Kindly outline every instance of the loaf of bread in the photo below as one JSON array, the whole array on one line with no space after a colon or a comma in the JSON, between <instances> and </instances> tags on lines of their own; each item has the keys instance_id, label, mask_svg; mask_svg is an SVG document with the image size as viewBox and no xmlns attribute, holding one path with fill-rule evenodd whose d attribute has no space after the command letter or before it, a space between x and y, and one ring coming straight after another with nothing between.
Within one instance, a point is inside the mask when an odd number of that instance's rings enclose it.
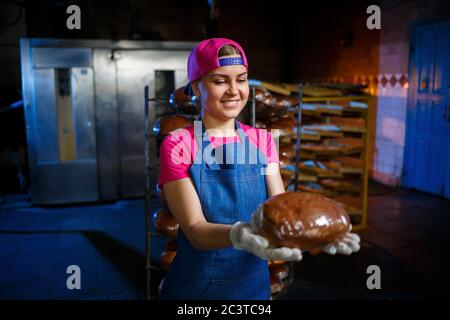
<instances>
[{"instance_id":1,"label":"loaf of bread","mask_svg":"<svg viewBox=\"0 0 450 320\"><path fill-rule=\"evenodd\" d=\"M279 150L279 155L281 155L287 157L288 159L292 159L295 158L296 154L296 145L294 144L291 144L287 145L280 145Z\"/></svg>"},{"instance_id":2,"label":"loaf of bread","mask_svg":"<svg viewBox=\"0 0 450 320\"><path fill-rule=\"evenodd\" d=\"M291 164L291 162L287 156L285 155L280 154L279 157L279 162L280 168L283 168Z\"/></svg>"},{"instance_id":3,"label":"loaf of bread","mask_svg":"<svg viewBox=\"0 0 450 320\"><path fill-rule=\"evenodd\" d=\"M299 166L300 171L306 173L316 175L322 177L336 177L340 176L339 171L339 163L331 161L321 161L305 160L300 163Z\"/></svg>"},{"instance_id":4,"label":"loaf of bread","mask_svg":"<svg viewBox=\"0 0 450 320\"><path fill-rule=\"evenodd\" d=\"M279 293L284 289L285 285L283 281L279 278L272 274L270 274L271 296Z\"/></svg>"},{"instance_id":5,"label":"loaf of bread","mask_svg":"<svg viewBox=\"0 0 450 320\"><path fill-rule=\"evenodd\" d=\"M292 107L298 104L298 97L295 95L288 96L275 94L273 96L275 101L274 102L273 104L274 108L278 109L282 109Z\"/></svg>"},{"instance_id":6,"label":"loaf of bread","mask_svg":"<svg viewBox=\"0 0 450 320\"><path fill-rule=\"evenodd\" d=\"M177 129L183 128L192 124L194 122L190 119L179 115L172 115L164 117L163 117L159 119L159 121L155 123L154 130L155 131L161 136L166 135L173 131Z\"/></svg>"},{"instance_id":7,"label":"loaf of bread","mask_svg":"<svg viewBox=\"0 0 450 320\"><path fill-rule=\"evenodd\" d=\"M270 274L281 280L283 280L288 277L289 273L289 267L287 263L283 263L281 264L270 264L269 266L269 270Z\"/></svg>"},{"instance_id":8,"label":"loaf of bread","mask_svg":"<svg viewBox=\"0 0 450 320\"><path fill-rule=\"evenodd\" d=\"M307 192L324 195L324 196L331 197L336 196L336 192L333 191L325 188L325 187L317 183L313 182L303 182L298 185L299 190L302 191Z\"/></svg>"},{"instance_id":9,"label":"loaf of bread","mask_svg":"<svg viewBox=\"0 0 450 320\"><path fill-rule=\"evenodd\" d=\"M268 90L263 87L258 87L256 88L255 89L255 99L258 103L263 104L270 107L274 106L275 100L272 95Z\"/></svg>"},{"instance_id":10,"label":"loaf of bread","mask_svg":"<svg viewBox=\"0 0 450 320\"><path fill-rule=\"evenodd\" d=\"M176 237L178 232L179 226L178 222L175 219L167 208L161 208L155 213L154 218L154 225L156 229L164 235L168 237Z\"/></svg>"},{"instance_id":11,"label":"loaf of bread","mask_svg":"<svg viewBox=\"0 0 450 320\"><path fill-rule=\"evenodd\" d=\"M277 117L277 111L268 105L261 102L256 102L255 108L256 116L255 114L256 119L267 124L273 121L273 119Z\"/></svg>"},{"instance_id":12,"label":"loaf of bread","mask_svg":"<svg viewBox=\"0 0 450 320\"><path fill-rule=\"evenodd\" d=\"M162 268L167 270L172 262L176 255L176 251L165 251L161 254L160 259L162 260L160 260Z\"/></svg>"},{"instance_id":13,"label":"loaf of bread","mask_svg":"<svg viewBox=\"0 0 450 320\"><path fill-rule=\"evenodd\" d=\"M268 127L271 129L278 129L280 135L290 135L294 134L294 127L296 126L296 122L295 118L291 117L284 117L270 123Z\"/></svg>"},{"instance_id":14,"label":"loaf of bread","mask_svg":"<svg viewBox=\"0 0 450 320\"><path fill-rule=\"evenodd\" d=\"M328 188L339 192L358 193L361 191L361 187L359 181L353 181L349 180L349 181L338 179L323 179L318 182L323 186Z\"/></svg>"},{"instance_id":15,"label":"loaf of bread","mask_svg":"<svg viewBox=\"0 0 450 320\"><path fill-rule=\"evenodd\" d=\"M197 97L193 96L189 96L185 94L184 89L184 87L182 87L177 89L171 94L170 99L170 103L173 108L183 113L195 115L199 113L200 109L199 104L197 100Z\"/></svg>"},{"instance_id":16,"label":"loaf of bread","mask_svg":"<svg viewBox=\"0 0 450 320\"><path fill-rule=\"evenodd\" d=\"M338 202L318 194L303 192L288 192L271 197L266 201L257 209L262 211L262 218L258 223L253 225L254 231L267 239L272 247L285 247L298 248L305 250L324 246L333 242L346 234L351 229L350 220L343 205Z\"/></svg>"},{"instance_id":17,"label":"loaf of bread","mask_svg":"<svg viewBox=\"0 0 450 320\"><path fill-rule=\"evenodd\" d=\"M318 155L344 155L357 154L363 150L363 145L361 139L353 138L340 138L338 139L326 140L322 143L318 144L312 143L301 143L301 150Z\"/></svg>"}]
</instances>

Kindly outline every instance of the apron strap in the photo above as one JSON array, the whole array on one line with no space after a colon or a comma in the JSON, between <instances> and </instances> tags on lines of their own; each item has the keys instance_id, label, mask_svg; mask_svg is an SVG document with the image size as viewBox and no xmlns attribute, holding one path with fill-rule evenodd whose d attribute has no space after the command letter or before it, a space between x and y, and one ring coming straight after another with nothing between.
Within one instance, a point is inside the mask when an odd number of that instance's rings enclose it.
<instances>
[{"instance_id":1,"label":"apron strap","mask_svg":"<svg viewBox=\"0 0 450 320\"><path fill-rule=\"evenodd\" d=\"M198 149L195 156L194 164L201 164L205 163L208 168L214 170L220 170L220 167L215 157L215 152L211 145L210 140L205 128L200 113L194 123L194 136L198 146Z\"/></svg>"}]
</instances>

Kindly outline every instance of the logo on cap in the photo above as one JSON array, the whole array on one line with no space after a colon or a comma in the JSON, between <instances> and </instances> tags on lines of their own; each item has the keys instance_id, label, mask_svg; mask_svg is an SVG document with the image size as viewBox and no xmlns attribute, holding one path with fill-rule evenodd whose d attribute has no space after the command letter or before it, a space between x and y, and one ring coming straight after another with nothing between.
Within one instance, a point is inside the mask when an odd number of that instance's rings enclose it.
<instances>
[{"instance_id":1,"label":"logo on cap","mask_svg":"<svg viewBox=\"0 0 450 320\"><path fill-rule=\"evenodd\" d=\"M244 65L244 62L242 58L240 57L235 57L231 58L220 58L219 60L219 64L220 66L235 65Z\"/></svg>"}]
</instances>

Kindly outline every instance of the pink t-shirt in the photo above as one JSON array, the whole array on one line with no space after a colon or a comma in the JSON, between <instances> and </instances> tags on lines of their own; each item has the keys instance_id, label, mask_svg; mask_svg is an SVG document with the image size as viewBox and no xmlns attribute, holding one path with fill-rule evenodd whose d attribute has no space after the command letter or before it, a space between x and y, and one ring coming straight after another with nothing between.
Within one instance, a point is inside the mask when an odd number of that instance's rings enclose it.
<instances>
[{"instance_id":1,"label":"pink t-shirt","mask_svg":"<svg viewBox=\"0 0 450 320\"><path fill-rule=\"evenodd\" d=\"M176 130L167 136L162 142L160 148L160 169L158 181L159 189L166 183L184 178L190 177L189 170L194 161L198 146L194 136L194 124L185 128ZM257 129L247 125L240 123L244 133L249 138L249 142L257 147L267 158L267 163L279 162L279 157L275 143L270 133L264 129ZM224 144L240 141L238 135L231 137L210 137L211 147L215 148Z\"/></svg>"}]
</instances>

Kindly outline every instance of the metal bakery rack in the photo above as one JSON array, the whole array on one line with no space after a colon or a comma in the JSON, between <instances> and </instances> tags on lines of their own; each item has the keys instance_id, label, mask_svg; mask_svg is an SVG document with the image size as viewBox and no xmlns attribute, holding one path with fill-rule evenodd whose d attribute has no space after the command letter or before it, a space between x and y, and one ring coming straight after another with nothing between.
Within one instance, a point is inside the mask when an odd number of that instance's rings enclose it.
<instances>
[{"instance_id":1,"label":"metal bakery rack","mask_svg":"<svg viewBox=\"0 0 450 320\"><path fill-rule=\"evenodd\" d=\"M288 112L294 113L296 118L295 133L295 152L294 173L287 186L287 190L302 191L301 183L305 177L299 170L302 160L314 159L320 161L325 161L339 158L342 154L321 155L307 152L302 145L302 140L309 140L301 135L308 126L305 122L303 117L309 118L311 106L319 106L333 111L317 112L317 118L325 124L336 125L339 129L341 137L358 137L363 143L360 151L349 155L349 160L353 159L361 162L361 168L347 168L341 173L342 177L349 175L360 176L361 188L358 197L342 197L343 202L353 210L357 209L355 215L351 215L354 226L353 231L366 227L369 157L369 96L365 95L315 97L305 97L303 83L296 84L297 103L284 109ZM152 264L151 253L152 237L161 235L152 231L151 203L154 192L150 177L155 169L150 167L149 157L159 150L154 150L155 142L159 135L154 131L154 123L149 122L149 114L153 111L152 118L156 120L158 106L169 106L169 101L150 97L148 85L145 89L145 168L146 186L145 199L146 221L146 259L147 281L147 299L153 299L157 297L156 286L152 273L163 271L159 266ZM257 112L255 92L257 85L250 84L252 98L249 104L248 121L252 126L256 128ZM345 126L347 120L354 121L350 119L361 119L362 126L355 128ZM286 280L286 284L292 283L293 278L292 271ZM349 199L354 200L358 198L358 204L344 202ZM177 109L171 109L171 114L178 114ZM327 141L319 133L320 141ZM322 132L324 137L330 133ZM339 109L341 112L332 109ZM341 201L337 196L336 200Z\"/></svg>"}]
</instances>

